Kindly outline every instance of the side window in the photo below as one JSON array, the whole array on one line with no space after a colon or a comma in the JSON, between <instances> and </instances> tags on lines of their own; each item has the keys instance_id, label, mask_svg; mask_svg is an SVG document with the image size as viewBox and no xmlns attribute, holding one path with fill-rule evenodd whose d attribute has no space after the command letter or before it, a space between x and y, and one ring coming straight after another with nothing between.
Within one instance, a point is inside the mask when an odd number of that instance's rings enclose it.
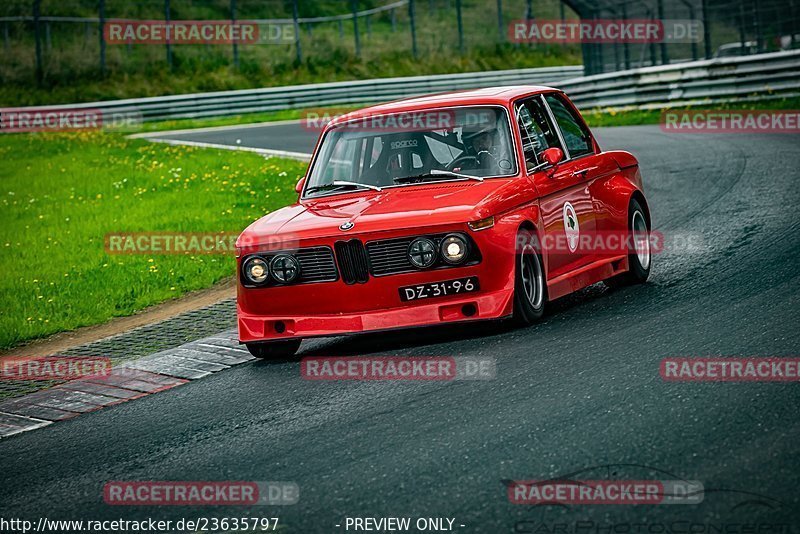
<instances>
[{"instance_id":1,"label":"side window","mask_svg":"<svg viewBox=\"0 0 800 534\"><path fill-rule=\"evenodd\" d=\"M539 97L532 97L516 105L517 120L520 131L527 170L531 169L541 162L541 155L544 150L554 147L562 148L556 132L547 115L544 105Z\"/></svg>"},{"instance_id":2,"label":"side window","mask_svg":"<svg viewBox=\"0 0 800 534\"><path fill-rule=\"evenodd\" d=\"M570 154L572 158L587 154L592 152L591 135L581 119L575 115L574 111L564 103L562 96L550 94L545 97L550 108L561 131Z\"/></svg>"}]
</instances>

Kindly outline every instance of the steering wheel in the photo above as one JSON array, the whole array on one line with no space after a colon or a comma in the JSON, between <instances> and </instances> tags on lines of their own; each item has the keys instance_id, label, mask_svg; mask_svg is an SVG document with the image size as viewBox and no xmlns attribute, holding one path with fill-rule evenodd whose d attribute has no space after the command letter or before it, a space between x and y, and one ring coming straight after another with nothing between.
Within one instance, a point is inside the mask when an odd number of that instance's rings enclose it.
<instances>
[{"instance_id":1,"label":"steering wheel","mask_svg":"<svg viewBox=\"0 0 800 534\"><path fill-rule=\"evenodd\" d=\"M495 164L499 163L498 162L498 157L493 154L487 150L483 150L479 152L478 152L476 156L479 162L480 160L480 155L485 154L489 156L494 160Z\"/></svg>"},{"instance_id":2,"label":"steering wheel","mask_svg":"<svg viewBox=\"0 0 800 534\"><path fill-rule=\"evenodd\" d=\"M452 171L454 168L458 167L460 163L468 161L473 161L476 167L480 165L480 161L477 156L467 155L463 155L458 157L451 162L445 166L446 170Z\"/></svg>"}]
</instances>

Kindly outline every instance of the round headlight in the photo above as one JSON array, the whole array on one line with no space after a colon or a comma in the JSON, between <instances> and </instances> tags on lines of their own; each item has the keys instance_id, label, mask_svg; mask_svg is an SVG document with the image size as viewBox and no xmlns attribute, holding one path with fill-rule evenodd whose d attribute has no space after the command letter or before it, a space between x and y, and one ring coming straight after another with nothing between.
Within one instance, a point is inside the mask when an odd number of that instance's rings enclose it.
<instances>
[{"instance_id":1,"label":"round headlight","mask_svg":"<svg viewBox=\"0 0 800 534\"><path fill-rule=\"evenodd\" d=\"M300 272L300 267L298 261L292 256L288 254L279 254L274 256L270 262L270 273L274 279L281 283L287 284L293 282L298 276Z\"/></svg>"},{"instance_id":2,"label":"round headlight","mask_svg":"<svg viewBox=\"0 0 800 534\"><path fill-rule=\"evenodd\" d=\"M433 265L436 260L436 249L435 245L430 239L424 238L416 238L410 245L408 251L408 259L416 268L427 268Z\"/></svg>"},{"instance_id":3,"label":"round headlight","mask_svg":"<svg viewBox=\"0 0 800 534\"><path fill-rule=\"evenodd\" d=\"M456 235L449 235L441 242L441 253L443 258L447 263L456 264L463 262L467 256L467 243L463 237Z\"/></svg>"},{"instance_id":4,"label":"round headlight","mask_svg":"<svg viewBox=\"0 0 800 534\"><path fill-rule=\"evenodd\" d=\"M268 275L268 267L266 262L260 257L253 257L246 259L243 268L243 272L247 281L248 281L254 284L261 284L267 281Z\"/></svg>"}]
</instances>

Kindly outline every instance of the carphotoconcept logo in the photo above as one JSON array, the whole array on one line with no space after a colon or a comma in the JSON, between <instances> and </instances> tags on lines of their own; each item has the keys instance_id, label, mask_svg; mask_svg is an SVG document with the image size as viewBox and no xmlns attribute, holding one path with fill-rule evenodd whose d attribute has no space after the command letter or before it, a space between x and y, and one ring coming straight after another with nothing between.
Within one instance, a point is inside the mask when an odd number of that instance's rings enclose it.
<instances>
[{"instance_id":1,"label":"carphotoconcept logo","mask_svg":"<svg viewBox=\"0 0 800 534\"><path fill-rule=\"evenodd\" d=\"M301 360L301 376L307 380L330 381L352 380L375 381L395 380L426 381L482 380L490 380L496 378L496 362L494 358L484 357L477 358L473 357L306 357Z\"/></svg>"}]
</instances>

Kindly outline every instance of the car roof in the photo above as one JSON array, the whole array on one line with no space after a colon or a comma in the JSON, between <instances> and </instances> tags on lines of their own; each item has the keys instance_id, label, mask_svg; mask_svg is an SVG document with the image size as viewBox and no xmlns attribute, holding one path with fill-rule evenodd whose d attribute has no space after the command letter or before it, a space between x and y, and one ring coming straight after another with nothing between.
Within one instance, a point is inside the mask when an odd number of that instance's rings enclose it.
<instances>
[{"instance_id":1,"label":"car roof","mask_svg":"<svg viewBox=\"0 0 800 534\"><path fill-rule=\"evenodd\" d=\"M515 86L501 86L433 94L407 98L364 108L340 116L330 122L328 126L333 126L350 120L382 114L414 111L452 106L471 105L507 105L521 96L559 90L546 86L522 85Z\"/></svg>"}]
</instances>

